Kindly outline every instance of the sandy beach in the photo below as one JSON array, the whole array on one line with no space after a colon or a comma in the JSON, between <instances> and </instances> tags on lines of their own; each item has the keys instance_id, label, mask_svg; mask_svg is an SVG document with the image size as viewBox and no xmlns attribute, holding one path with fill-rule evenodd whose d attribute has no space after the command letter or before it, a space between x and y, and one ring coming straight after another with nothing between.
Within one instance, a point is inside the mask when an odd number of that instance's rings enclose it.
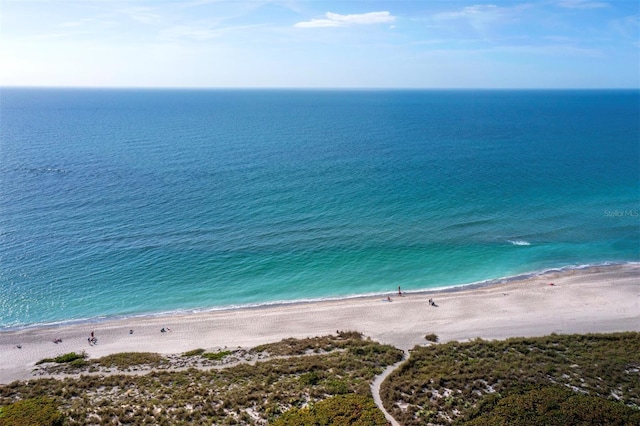
<instances>
[{"instance_id":1,"label":"sandy beach","mask_svg":"<svg viewBox=\"0 0 640 426\"><path fill-rule=\"evenodd\" d=\"M406 349L425 343L424 334L435 333L443 341L479 338L500 339L509 337L595 332L640 331L640 264L628 264L549 273L526 279L488 286L463 290L405 294L401 296L390 292L391 302L385 296L367 297L321 302L289 304L269 307L215 311L204 313L111 320L100 322L25 329L0 333L0 385L33 377L31 371L38 360L74 351L85 351L92 358L120 352L156 352L164 354L178 353L197 348L211 349L249 347L290 337L301 338L335 333L337 329L360 331L372 339ZM90 346L87 339L93 331L98 343ZM431 306L428 299L433 299L437 306ZM163 333L162 328L171 330Z\"/></svg>"}]
</instances>

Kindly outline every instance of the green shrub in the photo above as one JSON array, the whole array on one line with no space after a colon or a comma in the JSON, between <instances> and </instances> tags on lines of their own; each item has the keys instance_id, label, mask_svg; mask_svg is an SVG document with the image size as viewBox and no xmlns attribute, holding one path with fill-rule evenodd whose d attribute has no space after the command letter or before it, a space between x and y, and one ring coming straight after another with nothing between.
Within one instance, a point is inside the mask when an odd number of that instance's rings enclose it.
<instances>
[{"instance_id":1,"label":"green shrub","mask_svg":"<svg viewBox=\"0 0 640 426\"><path fill-rule=\"evenodd\" d=\"M221 360L228 355L229 355L233 352L230 351L222 351L218 352L214 352L216 353L210 352L205 352L201 354L201 356L207 359L212 360Z\"/></svg>"},{"instance_id":2,"label":"green shrub","mask_svg":"<svg viewBox=\"0 0 640 426\"><path fill-rule=\"evenodd\" d=\"M354 426L386 426L387 422L383 414L377 407L371 398L360 395L350 394L352 395L341 395L330 398L304 408L295 408L288 411L269 424L275 426L345 426L349 425Z\"/></svg>"},{"instance_id":3,"label":"green shrub","mask_svg":"<svg viewBox=\"0 0 640 426\"><path fill-rule=\"evenodd\" d=\"M334 379L327 382L327 392L334 395L345 394L349 392L349 387L347 383L343 380L338 379Z\"/></svg>"},{"instance_id":4,"label":"green shrub","mask_svg":"<svg viewBox=\"0 0 640 426\"><path fill-rule=\"evenodd\" d=\"M205 351L204 349L198 348L200 349L196 349L189 351L188 351L182 354L183 357L187 357L198 356L202 355Z\"/></svg>"},{"instance_id":5,"label":"green shrub","mask_svg":"<svg viewBox=\"0 0 640 426\"><path fill-rule=\"evenodd\" d=\"M311 386L315 385L320 381L320 377L318 373L316 371L312 371L312 372L305 373L300 376L300 382L304 385L311 385Z\"/></svg>"},{"instance_id":6,"label":"green shrub","mask_svg":"<svg viewBox=\"0 0 640 426\"><path fill-rule=\"evenodd\" d=\"M579 394L560 386L549 386L531 390L523 394L511 395L498 400L492 396L490 403L481 405L481 408L466 425L471 426L514 425L526 424L532 426L559 426L598 425L621 426L635 424L640 424L640 412L624 405L604 398Z\"/></svg>"},{"instance_id":7,"label":"green shrub","mask_svg":"<svg viewBox=\"0 0 640 426\"><path fill-rule=\"evenodd\" d=\"M166 361L163 357L156 353L140 352L126 352L124 353L119 353L106 356L95 360L94 362L104 367L113 367L121 369L125 369L131 367L131 366L144 365L158 366Z\"/></svg>"},{"instance_id":8,"label":"green shrub","mask_svg":"<svg viewBox=\"0 0 640 426\"><path fill-rule=\"evenodd\" d=\"M54 358L46 358L36 362L36 365L55 362L56 363L70 363L77 360L84 360L87 356L85 352L78 353L72 352L66 354L60 355Z\"/></svg>"},{"instance_id":9,"label":"green shrub","mask_svg":"<svg viewBox=\"0 0 640 426\"><path fill-rule=\"evenodd\" d=\"M430 342L438 342L438 337L436 334L432 333L425 335L425 340L429 341Z\"/></svg>"},{"instance_id":10,"label":"green shrub","mask_svg":"<svg viewBox=\"0 0 640 426\"><path fill-rule=\"evenodd\" d=\"M57 406L53 400L45 397L40 397L31 399L21 400L0 409L0 426L62 426L64 421L64 416L58 410Z\"/></svg>"},{"instance_id":11,"label":"green shrub","mask_svg":"<svg viewBox=\"0 0 640 426\"><path fill-rule=\"evenodd\" d=\"M70 362L69 363L70 366L76 368L81 368L90 365L90 362L83 358L77 358L79 359L75 359Z\"/></svg>"}]
</instances>

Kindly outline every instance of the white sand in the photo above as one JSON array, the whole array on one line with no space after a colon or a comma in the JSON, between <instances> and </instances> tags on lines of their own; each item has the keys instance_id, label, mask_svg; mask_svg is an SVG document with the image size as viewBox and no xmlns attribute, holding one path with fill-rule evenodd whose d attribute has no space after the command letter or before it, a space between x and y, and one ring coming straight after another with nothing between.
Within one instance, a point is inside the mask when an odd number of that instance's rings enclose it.
<instances>
[{"instance_id":1,"label":"white sand","mask_svg":"<svg viewBox=\"0 0 640 426\"><path fill-rule=\"evenodd\" d=\"M640 331L640 263L552 273L534 278L487 287L457 291L415 294L391 295L392 302L383 301L384 297L371 297L312 303L304 303L249 309L240 309L193 314L106 321L98 323L35 328L0 333L0 384L31 378L31 371L38 360L73 351L85 351L93 358L113 353L132 351L168 353L178 353L197 348L210 350L225 347L250 347L291 337L298 338L331 334L339 330L359 331L378 341L406 349L425 343L424 334L435 333L443 341L472 339L478 337L495 340L510 337L595 332ZM90 347L87 340L91 331L95 332L99 344ZM432 297L438 306L430 306L428 301ZM170 332L160 333L162 327L170 327ZM52 343L55 338L62 338L62 343Z\"/></svg>"}]
</instances>

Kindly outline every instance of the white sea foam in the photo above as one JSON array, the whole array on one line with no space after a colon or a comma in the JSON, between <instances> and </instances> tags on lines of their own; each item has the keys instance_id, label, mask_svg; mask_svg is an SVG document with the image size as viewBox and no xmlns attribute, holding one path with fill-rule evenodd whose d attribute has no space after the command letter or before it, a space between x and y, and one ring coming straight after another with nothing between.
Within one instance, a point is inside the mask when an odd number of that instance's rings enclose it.
<instances>
[{"instance_id":1,"label":"white sea foam","mask_svg":"<svg viewBox=\"0 0 640 426\"><path fill-rule=\"evenodd\" d=\"M531 244L530 242L523 240L507 240L512 244L518 246L530 246Z\"/></svg>"}]
</instances>

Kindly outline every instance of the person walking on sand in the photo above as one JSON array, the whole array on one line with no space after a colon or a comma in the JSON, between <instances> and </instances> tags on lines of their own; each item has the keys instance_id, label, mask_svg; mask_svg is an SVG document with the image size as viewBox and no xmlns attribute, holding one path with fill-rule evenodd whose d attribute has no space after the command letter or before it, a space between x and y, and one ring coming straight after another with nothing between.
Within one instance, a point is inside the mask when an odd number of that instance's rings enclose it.
<instances>
[{"instance_id":1,"label":"person walking on sand","mask_svg":"<svg viewBox=\"0 0 640 426\"><path fill-rule=\"evenodd\" d=\"M401 286L398 286L398 295L401 296L402 294L401 290Z\"/></svg>"}]
</instances>

